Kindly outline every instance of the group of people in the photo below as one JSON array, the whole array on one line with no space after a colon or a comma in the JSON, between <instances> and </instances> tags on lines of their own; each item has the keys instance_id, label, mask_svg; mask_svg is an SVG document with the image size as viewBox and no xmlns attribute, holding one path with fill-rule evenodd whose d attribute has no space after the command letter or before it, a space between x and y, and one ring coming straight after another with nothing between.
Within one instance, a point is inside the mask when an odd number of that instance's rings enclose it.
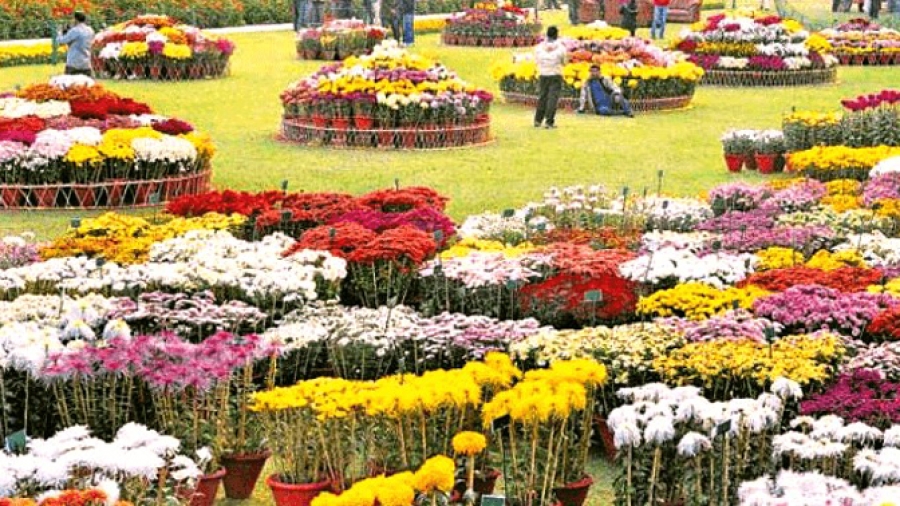
<instances>
[{"instance_id":1,"label":"group of people","mask_svg":"<svg viewBox=\"0 0 900 506\"><path fill-rule=\"evenodd\" d=\"M547 31L545 40L536 47L534 57L538 68L539 80L539 99L534 118L534 125L537 129L543 126L548 129L556 128L555 119L563 81L562 72L567 53L565 46L558 39L559 34L557 26L550 26ZM591 113L605 116L622 115L631 118L634 114L628 101L624 96L620 87L610 78L601 74L599 65L592 64L589 76L582 85L577 113Z\"/></svg>"},{"instance_id":2,"label":"group of people","mask_svg":"<svg viewBox=\"0 0 900 506\"><path fill-rule=\"evenodd\" d=\"M377 24L390 28L395 39L408 47L414 44L414 30L415 0L362 0L365 22ZM322 24L324 15L323 11L325 0L292 0L292 6L295 30L311 26L317 26ZM355 16L351 0L338 0L334 5L333 15L339 19L351 18Z\"/></svg>"},{"instance_id":3,"label":"group of people","mask_svg":"<svg viewBox=\"0 0 900 506\"><path fill-rule=\"evenodd\" d=\"M872 18L878 18L882 5L882 0L832 0L832 12L849 12L854 2L856 3L860 13L865 13ZM895 15L900 14L900 0L887 0L886 5L888 12Z\"/></svg>"},{"instance_id":4,"label":"group of people","mask_svg":"<svg viewBox=\"0 0 900 506\"><path fill-rule=\"evenodd\" d=\"M670 0L653 0L653 16L651 22L651 39L664 38L664 34L666 25ZM621 0L619 11L622 18L621 27L629 31L634 37L637 27L638 9L637 0ZM580 0L568 0L568 12L570 23L573 25L579 24L579 14ZM559 0L547 0L547 7L553 9L560 9ZM889 0L892 1L900 1L900 0ZM761 0L766 2L769 0Z\"/></svg>"}]
</instances>

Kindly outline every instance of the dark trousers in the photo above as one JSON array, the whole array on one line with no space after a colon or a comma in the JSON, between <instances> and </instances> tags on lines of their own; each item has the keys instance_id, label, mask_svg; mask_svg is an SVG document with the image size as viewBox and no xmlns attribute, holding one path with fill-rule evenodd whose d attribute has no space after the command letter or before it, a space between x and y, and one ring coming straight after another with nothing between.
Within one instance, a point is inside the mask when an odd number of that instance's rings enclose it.
<instances>
[{"instance_id":1,"label":"dark trousers","mask_svg":"<svg viewBox=\"0 0 900 506\"><path fill-rule=\"evenodd\" d=\"M65 69L65 75L84 75L92 78L92 69L82 69L66 66Z\"/></svg>"},{"instance_id":2,"label":"dark trousers","mask_svg":"<svg viewBox=\"0 0 900 506\"><path fill-rule=\"evenodd\" d=\"M534 118L535 124L539 124L545 121L547 125L554 125L557 107L562 85L562 76L558 75L552 76L539 76L539 99Z\"/></svg>"},{"instance_id":3,"label":"dark trousers","mask_svg":"<svg viewBox=\"0 0 900 506\"><path fill-rule=\"evenodd\" d=\"M398 43L402 42L401 24L401 20L399 16L392 15L382 19L382 23L385 27L389 26L392 32L394 38Z\"/></svg>"},{"instance_id":4,"label":"dark trousers","mask_svg":"<svg viewBox=\"0 0 900 506\"><path fill-rule=\"evenodd\" d=\"M571 25L575 25L579 24L579 14L578 12L580 4L579 0L569 0L568 5L569 9L568 13Z\"/></svg>"}]
</instances>

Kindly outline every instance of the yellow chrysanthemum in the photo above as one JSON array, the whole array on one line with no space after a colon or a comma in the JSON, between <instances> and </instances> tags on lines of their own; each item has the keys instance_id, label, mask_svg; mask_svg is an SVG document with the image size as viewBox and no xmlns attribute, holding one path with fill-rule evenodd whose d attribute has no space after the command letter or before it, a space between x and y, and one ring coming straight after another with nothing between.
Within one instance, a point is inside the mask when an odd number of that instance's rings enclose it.
<instances>
[{"instance_id":1,"label":"yellow chrysanthemum","mask_svg":"<svg viewBox=\"0 0 900 506\"><path fill-rule=\"evenodd\" d=\"M429 459L414 473L413 480L413 487L417 490L424 493L432 493L436 491L448 493L452 490L454 485L455 465L454 461L450 458L442 455L438 455Z\"/></svg>"},{"instance_id":2,"label":"yellow chrysanthemum","mask_svg":"<svg viewBox=\"0 0 900 506\"><path fill-rule=\"evenodd\" d=\"M469 431L464 431L455 435L452 440L452 445L455 453L470 456L480 453L486 448L487 441L484 435L480 433Z\"/></svg>"}]
</instances>

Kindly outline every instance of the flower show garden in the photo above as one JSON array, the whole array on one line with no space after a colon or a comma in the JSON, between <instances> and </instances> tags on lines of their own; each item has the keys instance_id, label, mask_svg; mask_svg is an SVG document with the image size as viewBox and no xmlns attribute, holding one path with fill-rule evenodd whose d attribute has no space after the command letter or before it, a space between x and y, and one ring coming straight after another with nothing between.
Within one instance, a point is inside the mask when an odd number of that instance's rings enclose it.
<instances>
[{"instance_id":1,"label":"flower show garden","mask_svg":"<svg viewBox=\"0 0 900 506\"><path fill-rule=\"evenodd\" d=\"M595 61L637 93L677 93L678 109L639 111L634 119L558 112L556 130L533 127L533 106L502 98L511 88L525 96L530 88L511 81L528 69L515 35L427 32L406 52L379 41L384 32L351 22L332 32L354 43L353 67L340 68L334 47L307 48L314 38L333 44L332 33L241 32L208 39L185 27L106 32L100 58L110 79L55 78L62 65L0 66L0 103L0 207L0 243L0 434L27 426L27 457L0 452L0 506L212 505L212 499L256 506L393 506L469 504L493 492L505 494L509 506L759 506L794 505L893 506L900 489L900 208L900 91L900 63L893 33L877 49L859 44L860 23L841 26L843 65L823 37L769 15L696 24L676 55L646 42L608 40L589 27L570 31L563 12L551 11L540 20L593 40L568 42L582 72ZM432 91L422 112L399 99L356 93L376 73ZM730 46L705 33L777 33L775 54L744 39ZM785 87L753 87L755 76L795 71ZM615 65L636 59L647 65L637 82ZM717 81L748 87L710 87L695 64L718 74ZM665 50L686 25L669 24ZM521 11L488 14L513 25Z\"/></svg>"}]
</instances>

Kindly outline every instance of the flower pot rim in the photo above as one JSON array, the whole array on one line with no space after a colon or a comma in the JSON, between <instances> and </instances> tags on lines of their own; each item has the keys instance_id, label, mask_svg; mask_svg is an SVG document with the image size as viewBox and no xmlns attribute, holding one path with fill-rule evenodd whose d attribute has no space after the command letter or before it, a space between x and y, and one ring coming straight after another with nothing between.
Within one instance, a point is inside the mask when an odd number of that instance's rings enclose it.
<instances>
[{"instance_id":1,"label":"flower pot rim","mask_svg":"<svg viewBox=\"0 0 900 506\"><path fill-rule=\"evenodd\" d=\"M270 474L266 479L266 484L270 486L289 490L306 491L310 491L320 489L324 490L330 487L333 482L329 479L322 481L313 483L299 484L292 484L281 482L278 473Z\"/></svg>"},{"instance_id":2,"label":"flower pot rim","mask_svg":"<svg viewBox=\"0 0 900 506\"><path fill-rule=\"evenodd\" d=\"M223 454L220 458L220 461L230 461L253 460L264 458L269 458L272 454L271 450L265 449L254 452L230 453Z\"/></svg>"},{"instance_id":3,"label":"flower pot rim","mask_svg":"<svg viewBox=\"0 0 900 506\"><path fill-rule=\"evenodd\" d=\"M200 479L205 479L209 480L220 479L227 474L227 469L223 467L218 470L212 473L202 475Z\"/></svg>"},{"instance_id":4,"label":"flower pot rim","mask_svg":"<svg viewBox=\"0 0 900 506\"><path fill-rule=\"evenodd\" d=\"M576 481L567 483L559 487L555 487L558 489L574 489L581 488L590 487L594 482L593 478L588 474L584 474L582 478Z\"/></svg>"}]
</instances>

